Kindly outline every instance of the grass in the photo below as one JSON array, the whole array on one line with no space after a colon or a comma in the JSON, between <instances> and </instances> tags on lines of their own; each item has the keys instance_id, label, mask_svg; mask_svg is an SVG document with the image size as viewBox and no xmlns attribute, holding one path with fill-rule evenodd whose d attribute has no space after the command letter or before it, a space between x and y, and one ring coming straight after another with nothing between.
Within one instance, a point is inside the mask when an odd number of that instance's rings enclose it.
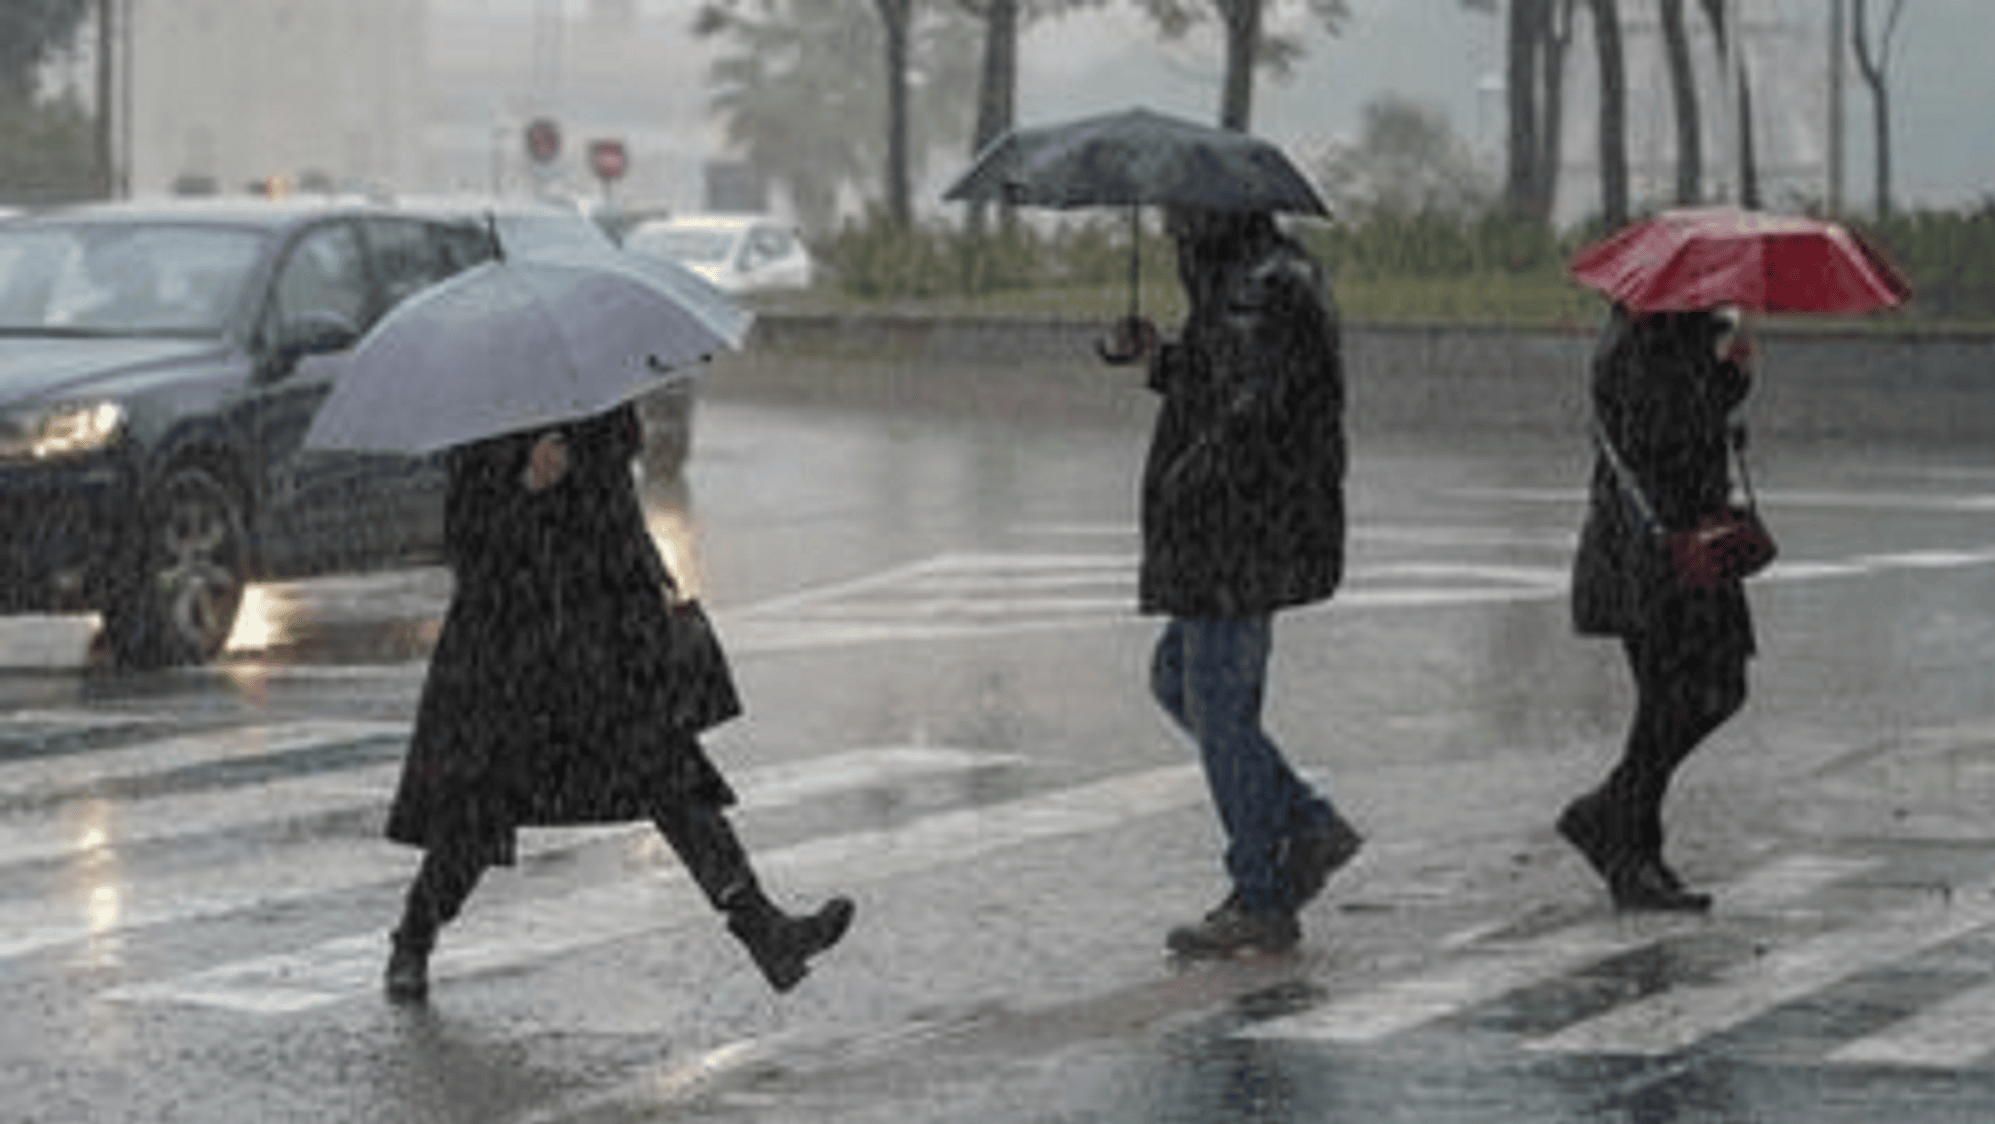
<instances>
[{"instance_id":1,"label":"grass","mask_svg":"<svg viewBox=\"0 0 1995 1124\"><path fill-rule=\"evenodd\" d=\"M1603 307L1598 297L1557 278L1491 276L1428 279L1351 279L1333 283L1333 294L1345 319L1369 321L1421 321L1448 320L1540 326L1590 325L1597 323ZM1104 321L1128 312L1130 289L1125 281L1102 285L1003 291L974 298L957 296L917 300L865 301L826 287L760 301L761 310L774 313L837 315L894 313L943 317L980 316ZM1174 280L1147 277L1139 298L1142 313L1161 325L1175 325L1184 315L1183 292Z\"/></svg>"}]
</instances>

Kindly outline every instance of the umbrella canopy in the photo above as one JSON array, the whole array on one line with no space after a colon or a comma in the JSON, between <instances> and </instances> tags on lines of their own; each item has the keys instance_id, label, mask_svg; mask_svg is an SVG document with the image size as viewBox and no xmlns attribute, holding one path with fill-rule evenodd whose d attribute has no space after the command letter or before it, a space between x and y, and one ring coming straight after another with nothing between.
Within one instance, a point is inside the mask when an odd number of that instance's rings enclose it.
<instances>
[{"instance_id":1,"label":"umbrella canopy","mask_svg":"<svg viewBox=\"0 0 1995 1124\"><path fill-rule=\"evenodd\" d=\"M711 286L680 267L607 253L555 254L482 263L408 299L383 318L360 343L306 436L308 446L415 454L598 413L663 384L674 369L741 344L751 318Z\"/></svg>"},{"instance_id":2,"label":"umbrella canopy","mask_svg":"<svg viewBox=\"0 0 1995 1124\"><path fill-rule=\"evenodd\" d=\"M1685 311L1730 305L1762 313L1862 313L1897 306L1911 297L1911 285L1880 253L1849 229L1832 222L1717 207L1673 210L1635 224L1581 251L1570 265L1573 278L1637 312Z\"/></svg>"},{"instance_id":3,"label":"umbrella canopy","mask_svg":"<svg viewBox=\"0 0 1995 1124\"><path fill-rule=\"evenodd\" d=\"M1315 190L1276 145L1245 133L1220 129L1138 108L1059 124L1012 130L985 147L968 171L946 190L944 199L1064 208L1103 205L1183 205L1225 210L1263 210L1325 215L1329 212Z\"/></svg>"}]
</instances>

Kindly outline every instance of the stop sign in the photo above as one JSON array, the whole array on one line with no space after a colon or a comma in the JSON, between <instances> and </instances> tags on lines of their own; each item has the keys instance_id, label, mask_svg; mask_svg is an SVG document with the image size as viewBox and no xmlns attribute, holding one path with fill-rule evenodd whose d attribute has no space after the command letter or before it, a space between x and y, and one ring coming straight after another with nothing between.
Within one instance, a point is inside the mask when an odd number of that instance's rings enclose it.
<instances>
[{"instance_id":1,"label":"stop sign","mask_svg":"<svg viewBox=\"0 0 1995 1124\"><path fill-rule=\"evenodd\" d=\"M548 118L538 118L531 121L526 127L524 136L527 153L536 163L545 164L552 162L559 154L561 143L561 135L557 123Z\"/></svg>"},{"instance_id":2,"label":"stop sign","mask_svg":"<svg viewBox=\"0 0 1995 1124\"><path fill-rule=\"evenodd\" d=\"M621 178L627 170L627 155L623 141L616 139L593 140L589 147L589 156L593 171L601 180L612 181Z\"/></svg>"}]
</instances>

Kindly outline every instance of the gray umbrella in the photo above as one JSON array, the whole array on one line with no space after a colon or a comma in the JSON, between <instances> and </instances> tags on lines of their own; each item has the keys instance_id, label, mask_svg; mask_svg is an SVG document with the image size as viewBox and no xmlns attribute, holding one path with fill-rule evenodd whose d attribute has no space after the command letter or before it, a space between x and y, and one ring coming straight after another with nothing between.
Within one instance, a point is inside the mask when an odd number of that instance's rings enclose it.
<instances>
[{"instance_id":1,"label":"gray umbrella","mask_svg":"<svg viewBox=\"0 0 1995 1124\"><path fill-rule=\"evenodd\" d=\"M1131 208L1132 251L1138 242L1138 208L1145 204L1245 211L1281 211L1323 216L1330 213L1318 194L1277 145L1246 133L1205 125L1139 108L1062 123L1012 130L987 145L966 172L944 192L944 199L1056 208L1125 205ZM1137 317L1141 262L1132 253L1130 318Z\"/></svg>"},{"instance_id":2,"label":"gray umbrella","mask_svg":"<svg viewBox=\"0 0 1995 1124\"><path fill-rule=\"evenodd\" d=\"M1059 124L1012 130L985 147L965 174L944 193L947 200L977 200L1059 208L1105 205L1183 205L1225 210L1253 210L1329 214L1317 192L1276 145L1242 132L1220 129L1138 108Z\"/></svg>"},{"instance_id":3,"label":"gray umbrella","mask_svg":"<svg viewBox=\"0 0 1995 1124\"><path fill-rule=\"evenodd\" d=\"M661 385L704 357L742 344L751 317L697 276L669 263L607 253L545 255L485 262L421 292L394 308L363 338L305 436L312 447L419 454L513 431L535 428L597 413Z\"/></svg>"}]
</instances>

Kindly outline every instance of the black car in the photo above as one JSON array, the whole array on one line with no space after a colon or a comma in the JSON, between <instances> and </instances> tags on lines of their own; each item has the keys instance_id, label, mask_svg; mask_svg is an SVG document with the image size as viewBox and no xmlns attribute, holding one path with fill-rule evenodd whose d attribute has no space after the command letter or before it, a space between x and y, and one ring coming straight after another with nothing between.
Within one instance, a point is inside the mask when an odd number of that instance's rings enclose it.
<instances>
[{"instance_id":1,"label":"black car","mask_svg":"<svg viewBox=\"0 0 1995 1124\"><path fill-rule=\"evenodd\" d=\"M488 226L378 206L248 200L95 205L45 212L0 224L0 613L99 610L111 652L128 666L207 661L226 643L247 581L437 560L441 553L442 460L305 449L301 439L362 334L400 299L496 253Z\"/></svg>"}]
</instances>

